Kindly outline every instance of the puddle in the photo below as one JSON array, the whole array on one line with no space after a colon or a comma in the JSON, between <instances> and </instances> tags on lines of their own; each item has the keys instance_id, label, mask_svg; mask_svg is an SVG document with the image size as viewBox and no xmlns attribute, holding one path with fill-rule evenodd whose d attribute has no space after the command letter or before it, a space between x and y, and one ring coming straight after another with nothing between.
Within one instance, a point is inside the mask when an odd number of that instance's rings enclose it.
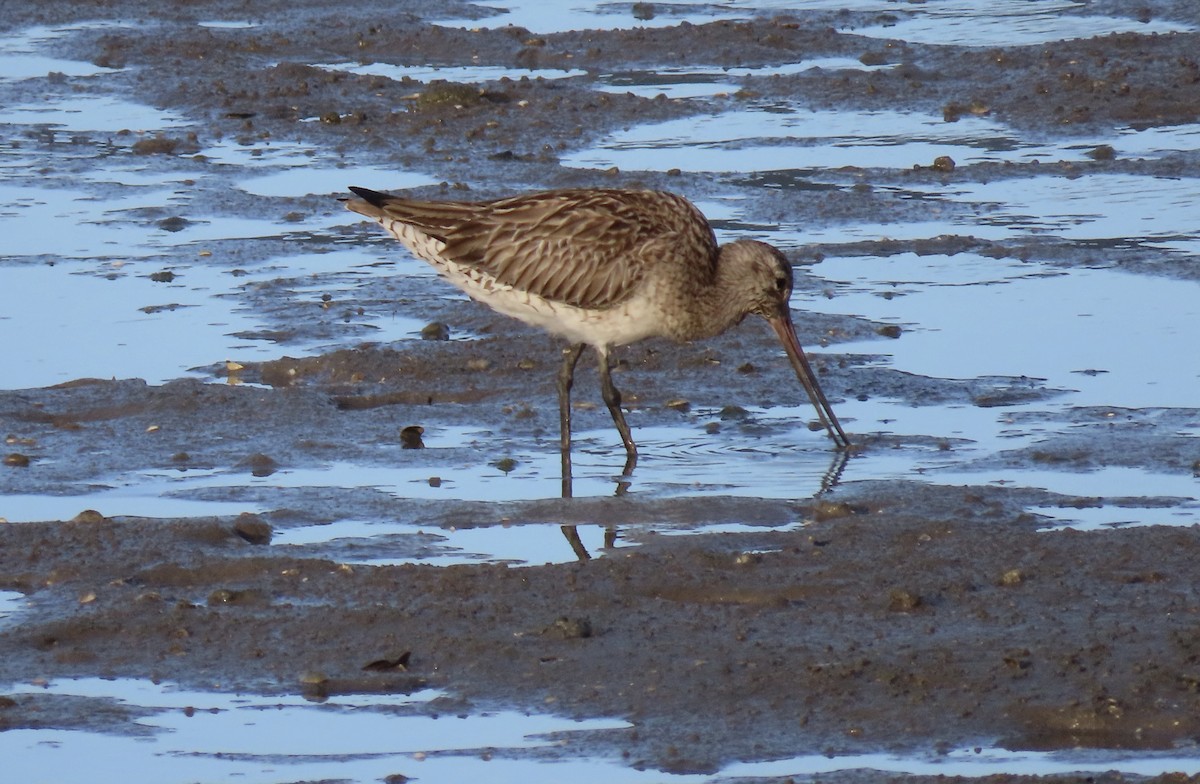
<instances>
[{"instance_id":1,"label":"puddle","mask_svg":"<svg viewBox=\"0 0 1200 784\"><path fill-rule=\"evenodd\" d=\"M167 483L148 478L140 478L137 482L128 486L89 490L86 494L68 495L50 495L9 493L0 497L0 516L13 523L71 520L83 510L94 509L107 517L186 518L209 516L230 516L248 512L268 512L264 505L244 501L230 502L191 499L158 493L171 488Z\"/></svg>"},{"instance_id":2,"label":"puddle","mask_svg":"<svg viewBox=\"0 0 1200 784\"><path fill-rule=\"evenodd\" d=\"M321 552L341 563L373 565L393 565L413 563L441 566L484 562L534 566L577 561L577 556L559 529L559 524L528 523L451 529L372 520L343 520L324 525L307 526L279 531L272 538L272 546L304 548L319 545ZM603 526L585 524L576 527L581 541L592 556L605 555L605 530ZM628 546L628 542L618 538L614 547ZM637 533L649 530L638 526Z\"/></svg>"},{"instance_id":3,"label":"puddle","mask_svg":"<svg viewBox=\"0 0 1200 784\"><path fill-rule=\"evenodd\" d=\"M404 66L373 62L369 63L336 63L316 64L312 67L335 71L342 71L355 74L381 76L399 81L405 78L427 83L438 80L460 83L476 83L509 79L516 81L523 78L534 79L557 79L584 76L588 72L578 69L565 70L557 69L528 69L497 66Z\"/></svg>"},{"instance_id":4,"label":"puddle","mask_svg":"<svg viewBox=\"0 0 1200 784\"><path fill-rule=\"evenodd\" d=\"M624 721L599 719L576 721L551 716L508 711L434 717L419 715L425 704L442 695L429 690L412 695L370 695L336 696L315 704L296 696L261 696L193 691L136 680L94 680L54 681L45 688L20 684L10 693L69 695L105 699L148 710L137 724L152 731L150 738L76 731L14 729L0 734L0 749L9 775L20 781L120 780L132 784L163 784L236 779L260 782L314 780L374 783L399 774L426 782L457 782L481 777L490 781L521 781L551 772L557 775L581 768L623 770L619 765L599 760L539 762L539 758L567 746L574 735L629 727Z\"/></svg>"},{"instance_id":5,"label":"puddle","mask_svg":"<svg viewBox=\"0 0 1200 784\"><path fill-rule=\"evenodd\" d=\"M1162 474L1139 468L1109 466L1088 471L1004 469L989 477L988 471L943 471L929 476L939 484L1000 484L1018 487L1042 488L1068 496L1130 498L1148 497L1165 497L1194 500L1200 497L1200 485L1194 477L1184 474ZM1165 522L1170 518L1180 518L1175 524L1191 525L1199 520L1193 507L1179 515L1172 514L1178 509L1147 509L1156 522ZM1086 515L1076 515L1083 510L1065 509L1060 511L1064 519L1075 519ZM1125 518L1122 522L1134 522L1131 518L1137 507L1130 507L1121 515Z\"/></svg>"},{"instance_id":6,"label":"puddle","mask_svg":"<svg viewBox=\"0 0 1200 784\"><path fill-rule=\"evenodd\" d=\"M436 184L440 181L420 173L398 171L394 169L367 166L327 167L305 166L285 169L275 173L258 176L238 182L238 188L252 194L271 197L293 197L310 194L323 195L328 194L349 195L347 186L371 184L373 190L394 191Z\"/></svg>"},{"instance_id":7,"label":"puddle","mask_svg":"<svg viewBox=\"0 0 1200 784\"><path fill-rule=\"evenodd\" d=\"M1185 526L1200 523L1200 506L1194 503L1179 508L1162 508L1104 506L1077 508L1037 506L1028 508L1029 512L1050 518L1050 524L1041 531L1055 531L1067 529L1084 530L1099 530L1107 528L1120 528L1156 525ZM1200 490L1194 490L1193 495L1200 494Z\"/></svg>"},{"instance_id":8,"label":"puddle","mask_svg":"<svg viewBox=\"0 0 1200 784\"><path fill-rule=\"evenodd\" d=\"M738 92L742 86L738 80L748 77L794 74L815 69L834 70L879 70L894 67L890 65L865 65L856 59L848 57L825 57L804 60L800 62L766 66L759 68L677 67L662 68L651 70L628 71L600 74L597 89L612 93L630 93L651 99L661 94L671 99L709 97Z\"/></svg>"},{"instance_id":9,"label":"puddle","mask_svg":"<svg viewBox=\"0 0 1200 784\"><path fill-rule=\"evenodd\" d=\"M1194 407L1194 391L1200 383L1200 363L1186 361L1192 337L1189 325L1200 318L1200 283L1130 274L1116 270L1083 268L1064 271L1033 263L989 259L970 254L918 256L908 253L885 257L829 257L812 268L832 286L835 297L796 303L807 310L860 315L871 320L904 325L904 334L896 341L838 345L838 350L888 353L898 370L940 378L1003 376L1043 378L1047 387L1078 390L1061 401L1069 406Z\"/></svg>"},{"instance_id":10,"label":"puddle","mask_svg":"<svg viewBox=\"0 0 1200 784\"><path fill-rule=\"evenodd\" d=\"M341 520L329 524L307 526L275 532L271 546L309 547L319 544L322 552L342 563L376 565L415 563L440 566L483 562L533 566L577 561L577 556L561 533L559 523L523 522L519 524L452 528L434 527L374 520ZM686 524L646 524L619 526L580 524L574 526L585 549L595 558L609 554L614 550L635 546L648 535L685 536L701 534L748 533L795 530L805 524L801 519L780 525L750 525L742 523Z\"/></svg>"},{"instance_id":11,"label":"puddle","mask_svg":"<svg viewBox=\"0 0 1200 784\"><path fill-rule=\"evenodd\" d=\"M1097 174L1082 178L1048 177L957 185L942 191L949 199L980 204L986 212L976 218L981 224L1001 227L1014 234L1049 235L1074 240L1111 240L1129 245L1146 240L1150 241L1187 239L1195 242L1200 234L1193 216L1196 197L1200 190L1200 179L1155 177L1142 175Z\"/></svg>"},{"instance_id":12,"label":"puddle","mask_svg":"<svg viewBox=\"0 0 1200 784\"><path fill-rule=\"evenodd\" d=\"M0 734L0 751L9 774L22 781L120 780L129 784L164 784L236 779L265 782L333 780L366 784L399 777L434 784L479 780L511 783L548 780L644 784L663 781L661 771L629 767L624 761L572 751L574 745L588 743L588 734L630 729L630 723L612 719L570 720L552 716L504 711L434 717L422 715L441 694L430 689L410 695L338 695L318 704L296 696L264 696L196 691L138 680L86 678L54 681L43 687L19 684L9 694L72 696L106 700L146 711L136 724L151 735L132 737L114 732L12 729ZM862 771L932 776L1041 775L1112 772L1142 776L1200 772L1200 759L1170 754L1136 756L1109 752L1011 752L994 748L954 749L938 754L804 755L786 759L730 763L717 776L673 773L670 780L685 784L701 784L718 780Z\"/></svg>"},{"instance_id":13,"label":"puddle","mask_svg":"<svg viewBox=\"0 0 1200 784\"><path fill-rule=\"evenodd\" d=\"M180 116L174 113L106 95L75 95L49 94L41 102L20 104L0 109L0 124L29 125L50 125L62 131L114 133L124 130L137 131L162 130L184 126L188 123Z\"/></svg>"},{"instance_id":14,"label":"puddle","mask_svg":"<svg viewBox=\"0 0 1200 784\"><path fill-rule=\"evenodd\" d=\"M201 263L169 266L178 277L171 283L155 282L148 277L168 266L158 262L131 262L118 266L88 262L61 262L57 264L0 265L0 281L7 290L40 292L37 298L12 298L0 320L0 340L7 346L5 384L16 389L46 386L79 378L142 378L154 385L186 375L190 368L205 366L233 357L241 361L276 359L283 351L269 340L247 340L234 335L266 328L262 317L243 310L237 304L237 291L262 279L302 275L343 260L335 253L327 261L322 255L312 254L290 258L294 266L283 270L278 264L245 276L230 275L229 270ZM425 322L388 315L377 316L381 335L397 337L417 333ZM336 292L339 286L326 284L320 290ZM39 336L38 342L21 339L31 333Z\"/></svg>"},{"instance_id":15,"label":"puddle","mask_svg":"<svg viewBox=\"0 0 1200 784\"><path fill-rule=\"evenodd\" d=\"M16 622L14 617L23 610L26 603L26 599L24 594L17 592L4 590L0 590L0 630Z\"/></svg>"},{"instance_id":16,"label":"puddle","mask_svg":"<svg viewBox=\"0 0 1200 784\"><path fill-rule=\"evenodd\" d=\"M689 3L654 2L652 18L637 18L632 4L576 0L549 8L536 0L508 0L501 2L478 2L474 4L501 12L494 16L471 20L450 17L432 22L448 27L495 28L510 25L545 34L585 29L622 29L672 26L684 21L697 25L719 20L741 20L791 11L836 11L879 12L900 16L896 23L855 28L841 24L838 31L872 37L938 45L979 46L1023 46L1120 33L1159 34L1192 30L1189 26L1162 20L1139 21L1132 18L1071 13L1086 9L1086 3L1063 0L944 0L935 4L905 4L880 0L734 0L717 6Z\"/></svg>"},{"instance_id":17,"label":"puddle","mask_svg":"<svg viewBox=\"0 0 1200 784\"><path fill-rule=\"evenodd\" d=\"M6 32L0 42L0 81L17 81L32 78L46 77L52 73L70 77L86 77L115 72L115 69L95 65L88 62L69 60L53 56L47 52L55 41L76 30L118 27L122 25L108 22L92 22L80 24L57 26L41 26Z\"/></svg>"},{"instance_id":18,"label":"puddle","mask_svg":"<svg viewBox=\"0 0 1200 784\"><path fill-rule=\"evenodd\" d=\"M1025 46L1123 33L1136 33L1148 35L1191 31L1189 26L1163 20L1139 21L1131 18L1067 13L1061 12L1086 9L1087 3L1058 0L1006 0L986 2L979 0L945 0L924 8L912 17L892 24L852 29L855 34L886 39L899 39L912 43L980 47Z\"/></svg>"},{"instance_id":19,"label":"puddle","mask_svg":"<svg viewBox=\"0 0 1200 784\"><path fill-rule=\"evenodd\" d=\"M221 20L199 21L198 26L211 29L223 29L232 30L251 29L262 26L260 22L229 20L227 21Z\"/></svg>"},{"instance_id":20,"label":"puddle","mask_svg":"<svg viewBox=\"0 0 1200 784\"><path fill-rule=\"evenodd\" d=\"M600 74L597 88L603 92L630 93L650 98L662 94L670 98L710 97L721 94L733 93L740 89L739 80L747 77L793 74L819 68L827 70L877 70L895 67L890 65L868 66L851 57L826 57L757 68L722 68L713 66L673 67L642 71L630 71ZM319 64L314 67L358 74L378 75L397 80L408 78L424 83L440 79L457 83L478 83L503 79L557 79L588 76L585 70L527 69L486 66L440 67L426 66L402 66L376 62L353 64Z\"/></svg>"},{"instance_id":21,"label":"puddle","mask_svg":"<svg viewBox=\"0 0 1200 784\"><path fill-rule=\"evenodd\" d=\"M581 168L663 171L674 169L692 172L815 172L845 167L901 169L930 165L937 157L948 155L959 165L1005 162L1018 163L1088 160L1086 153L1103 143L1113 147L1117 158L1146 157L1195 148L1200 132L1195 125L1144 130L1120 129L1115 135L1083 139L1075 138L1040 141L997 121L971 115L949 123L942 116L904 111L811 110L780 103L766 102L731 111L638 125L611 135L597 148L569 153L563 157L563 165Z\"/></svg>"},{"instance_id":22,"label":"puddle","mask_svg":"<svg viewBox=\"0 0 1200 784\"><path fill-rule=\"evenodd\" d=\"M453 17L429 20L433 24L450 27L485 28L499 28L507 26L523 27L532 32L545 34L577 30L598 29L613 30L640 27L670 27L685 21L692 24L701 24L720 19L747 19L754 16L759 3L726 2L719 6L664 2L653 3L653 15L649 18L638 18L629 3L598 2L594 0L572 0L559 4L548 4L539 0L480 0L472 5L497 11L496 15L472 20Z\"/></svg>"}]
</instances>

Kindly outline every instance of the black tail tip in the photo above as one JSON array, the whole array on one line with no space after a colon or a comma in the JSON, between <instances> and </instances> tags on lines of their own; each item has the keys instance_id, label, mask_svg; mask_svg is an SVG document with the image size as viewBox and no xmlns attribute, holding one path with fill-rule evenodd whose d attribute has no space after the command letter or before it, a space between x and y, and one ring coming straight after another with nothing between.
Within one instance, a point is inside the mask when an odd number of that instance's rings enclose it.
<instances>
[{"instance_id":1,"label":"black tail tip","mask_svg":"<svg viewBox=\"0 0 1200 784\"><path fill-rule=\"evenodd\" d=\"M349 190L373 206L380 207L389 198L388 194L361 187L353 186L349 186Z\"/></svg>"}]
</instances>

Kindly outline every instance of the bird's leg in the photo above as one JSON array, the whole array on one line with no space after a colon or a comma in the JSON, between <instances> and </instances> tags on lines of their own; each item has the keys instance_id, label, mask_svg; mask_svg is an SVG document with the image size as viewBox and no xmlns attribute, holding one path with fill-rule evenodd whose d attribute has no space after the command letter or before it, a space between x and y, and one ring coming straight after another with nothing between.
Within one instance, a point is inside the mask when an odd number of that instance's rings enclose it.
<instances>
[{"instance_id":1,"label":"bird's leg","mask_svg":"<svg viewBox=\"0 0 1200 784\"><path fill-rule=\"evenodd\" d=\"M579 561L586 561L592 559L579 535L576 525L562 525L561 530Z\"/></svg>"},{"instance_id":2,"label":"bird's leg","mask_svg":"<svg viewBox=\"0 0 1200 784\"><path fill-rule=\"evenodd\" d=\"M573 385L573 375L575 367L585 347L582 342L571 346L563 351L563 360L557 380L560 414L560 444L562 472L562 497L569 498L572 494L571 439L571 421L570 392Z\"/></svg>"},{"instance_id":3,"label":"bird's leg","mask_svg":"<svg viewBox=\"0 0 1200 784\"><path fill-rule=\"evenodd\" d=\"M623 476L630 476L637 463L637 449L632 437L631 432L621 409L621 396L612 381L607 350L596 346L597 352L602 396L620 434L627 453L627 459L624 469Z\"/></svg>"}]
</instances>

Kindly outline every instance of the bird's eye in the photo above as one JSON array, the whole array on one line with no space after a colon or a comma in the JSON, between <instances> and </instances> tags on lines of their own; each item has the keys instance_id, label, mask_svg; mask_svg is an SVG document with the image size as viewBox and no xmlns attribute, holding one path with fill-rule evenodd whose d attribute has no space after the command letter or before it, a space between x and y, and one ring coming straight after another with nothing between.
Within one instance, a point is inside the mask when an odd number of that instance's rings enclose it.
<instances>
[{"instance_id":1,"label":"bird's eye","mask_svg":"<svg viewBox=\"0 0 1200 784\"><path fill-rule=\"evenodd\" d=\"M775 282L777 291L781 293L785 292L788 286L788 280L784 277L778 277Z\"/></svg>"}]
</instances>

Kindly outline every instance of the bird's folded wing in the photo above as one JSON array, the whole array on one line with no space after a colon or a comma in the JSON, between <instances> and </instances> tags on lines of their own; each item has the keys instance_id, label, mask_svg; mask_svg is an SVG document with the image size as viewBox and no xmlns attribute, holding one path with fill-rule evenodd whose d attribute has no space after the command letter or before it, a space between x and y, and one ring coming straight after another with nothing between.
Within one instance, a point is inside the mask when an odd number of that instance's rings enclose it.
<instances>
[{"instance_id":1,"label":"bird's folded wing","mask_svg":"<svg viewBox=\"0 0 1200 784\"><path fill-rule=\"evenodd\" d=\"M556 191L492 202L486 210L444 232L445 258L480 269L506 285L552 300L590 309L610 308L631 296L657 257L683 245L698 246L715 260L716 245L710 229L689 202L666 194L626 191Z\"/></svg>"}]
</instances>

